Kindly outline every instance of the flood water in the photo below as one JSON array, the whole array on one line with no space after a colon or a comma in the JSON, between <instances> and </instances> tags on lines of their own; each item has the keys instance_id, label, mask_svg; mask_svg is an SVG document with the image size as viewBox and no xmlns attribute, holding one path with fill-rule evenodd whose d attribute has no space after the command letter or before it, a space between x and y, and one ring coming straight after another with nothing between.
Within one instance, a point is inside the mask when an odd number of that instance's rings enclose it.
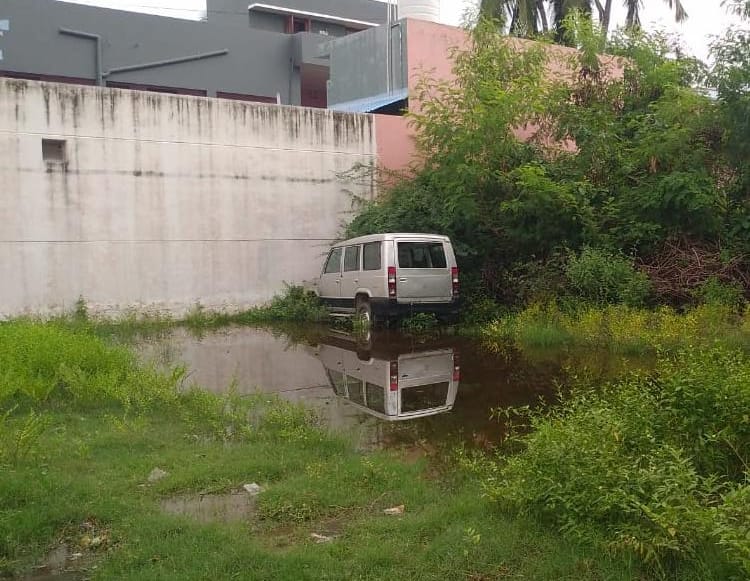
<instances>
[{"instance_id":1,"label":"flood water","mask_svg":"<svg viewBox=\"0 0 750 581\"><path fill-rule=\"evenodd\" d=\"M466 338L443 335L424 339L393 332L373 333L366 337L318 327L282 331L248 327L230 327L197 336L180 327L167 336L146 341L138 346L142 357L166 365L186 365L189 383L220 394L231 389L243 394L265 392L311 407L331 430L350 435L361 450L395 447L430 450L442 444L463 443L473 447L490 447L502 436L503 426L490 416L495 408L554 401L559 387L568 383L571 368L601 377L613 376L623 363L598 354L587 359L563 352L528 355L509 349L497 349Z\"/></svg>"}]
</instances>

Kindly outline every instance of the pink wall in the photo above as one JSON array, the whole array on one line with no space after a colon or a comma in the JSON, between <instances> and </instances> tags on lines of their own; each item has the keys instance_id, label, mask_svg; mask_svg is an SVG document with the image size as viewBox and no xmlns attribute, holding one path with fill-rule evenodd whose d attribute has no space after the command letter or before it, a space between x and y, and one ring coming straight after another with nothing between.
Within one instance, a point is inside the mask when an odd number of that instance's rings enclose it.
<instances>
[{"instance_id":1,"label":"pink wall","mask_svg":"<svg viewBox=\"0 0 750 581\"><path fill-rule=\"evenodd\" d=\"M465 29L425 21L408 19L407 24L408 86L411 93L416 89L421 79L426 75L435 80L450 80L454 78L451 54L454 49L464 50L469 48L469 38Z\"/></svg>"},{"instance_id":2,"label":"pink wall","mask_svg":"<svg viewBox=\"0 0 750 581\"><path fill-rule=\"evenodd\" d=\"M409 122L409 118L400 116L375 114L375 130L379 163L382 169L399 172L406 171L416 160L416 149L414 141L414 131Z\"/></svg>"},{"instance_id":3,"label":"pink wall","mask_svg":"<svg viewBox=\"0 0 750 581\"><path fill-rule=\"evenodd\" d=\"M454 50L466 50L470 48L469 34L464 29L425 21L408 19L406 23L407 29L407 57L409 100L409 110L416 113L421 109L416 93L420 81L426 76L439 81L449 81L454 79L452 54ZM381 166L388 170L401 171L419 164L414 139L414 131L407 118L375 114L376 135ZM577 54L575 49L549 44L548 49L552 53L547 66L550 73L559 77L571 78L574 73L569 59ZM623 73L623 64L612 57L602 57L602 62L612 77L620 77ZM519 139L529 139L536 129L530 125L515 130ZM520 47L537 44L528 40L509 38L509 42ZM564 141L562 148L570 150L575 148L574 144Z\"/></svg>"}]
</instances>

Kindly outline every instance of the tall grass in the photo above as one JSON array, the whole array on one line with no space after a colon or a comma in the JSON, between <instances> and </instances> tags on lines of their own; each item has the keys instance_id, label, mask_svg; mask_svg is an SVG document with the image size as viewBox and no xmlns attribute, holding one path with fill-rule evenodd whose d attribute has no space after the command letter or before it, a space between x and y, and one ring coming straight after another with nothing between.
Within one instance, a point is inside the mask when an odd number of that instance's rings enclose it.
<instances>
[{"instance_id":1,"label":"tall grass","mask_svg":"<svg viewBox=\"0 0 750 581\"><path fill-rule=\"evenodd\" d=\"M737 348L750 346L750 309L740 312L731 307L717 304L700 305L681 314L668 306L650 310L620 305L598 306L582 306L569 310L562 310L554 303L532 305L519 313L505 316L485 326L481 332L483 337L491 341L509 342L520 347L577 347L595 349L605 349L619 353L640 354L667 350L672 351L688 345L710 345L717 343Z\"/></svg>"},{"instance_id":2,"label":"tall grass","mask_svg":"<svg viewBox=\"0 0 750 581\"><path fill-rule=\"evenodd\" d=\"M147 409L159 403L172 404L178 396L177 386L181 377L180 370L169 376L138 364L133 354L125 348L110 345L100 338L83 331L73 331L60 324L43 324L24 320L0 325L0 406L18 405L37 406L54 402L67 402L82 405L90 403L119 405L128 408Z\"/></svg>"},{"instance_id":3,"label":"tall grass","mask_svg":"<svg viewBox=\"0 0 750 581\"><path fill-rule=\"evenodd\" d=\"M184 319L180 323L194 330L213 328L234 324L249 325L289 323L317 323L325 321L329 318L329 314L316 294L301 287L295 286L288 286L282 294L277 295L267 304L237 313L227 313L207 311L199 305Z\"/></svg>"},{"instance_id":4,"label":"tall grass","mask_svg":"<svg viewBox=\"0 0 750 581\"><path fill-rule=\"evenodd\" d=\"M704 349L690 348L673 359L661 359L654 374L635 374L600 389L579 389L557 409L545 412L523 412L531 430L512 439L522 452L499 460L485 482L487 493L503 506L552 521L567 535L590 541L603 538L606 550L640 556L657 577L679 578L679 570L686 562L699 569L724 562L726 579L750 576L750 358L720 348Z\"/></svg>"}]
</instances>

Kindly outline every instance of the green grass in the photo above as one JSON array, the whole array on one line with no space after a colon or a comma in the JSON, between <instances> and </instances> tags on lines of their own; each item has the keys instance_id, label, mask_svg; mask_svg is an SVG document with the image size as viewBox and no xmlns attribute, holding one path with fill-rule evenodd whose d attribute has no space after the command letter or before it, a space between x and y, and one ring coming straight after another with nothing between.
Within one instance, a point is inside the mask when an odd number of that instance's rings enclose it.
<instances>
[{"instance_id":1,"label":"green grass","mask_svg":"<svg viewBox=\"0 0 750 581\"><path fill-rule=\"evenodd\" d=\"M73 311L49 320L32 318L20 319L32 322L49 322L68 330L87 333L106 339L126 344L135 342L145 337L158 337L169 333L176 327L186 328L198 336L208 331L232 325L245 325L271 328L275 331L284 330L293 335L300 333L295 326L329 322L329 314L315 294L298 286L290 286L266 303L243 311L233 312L207 309L198 303L183 318L176 318L164 313L145 313L130 311L114 317L91 316L82 297Z\"/></svg>"},{"instance_id":2,"label":"green grass","mask_svg":"<svg viewBox=\"0 0 750 581\"><path fill-rule=\"evenodd\" d=\"M473 475L449 463L440 474L425 462L407 463L394 453L358 454L344 439L324 432L306 409L264 396L222 398L201 392L180 393L181 372L168 375L140 366L128 349L111 346L86 327L18 321L0 325L0 575L22 573L41 562L50 548L62 541L91 559L88 574L95 579L494 579L518 577L529 579L634 579L640 574L634 564L570 542L529 520L502 515L481 494L480 484ZM235 491L248 481L262 484L256 517L247 522L206 524L160 511L160 501L178 494ZM309 533L335 530L338 536L332 543L314 544ZM147 483L148 474L157 466L170 474L156 483ZM403 516L385 516L382 509L402 504L407 508Z\"/></svg>"},{"instance_id":3,"label":"green grass","mask_svg":"<svg viewBox=\"0 0 750 581\"><path fill-rule=\"evenodd\" d=\"M702 305L680 313L668 307L662 307L652 310L621 305L599 306L580 305L576 308L563 310L553 303L532 305L518 313L506 315L480 328L479 335L488 341L509 344L526 349L549 348L557 349L564 348L603 350L626 355L641 355L675 351L691 345L711 346L717 344L732 348L750 349L750 309L741 312L734 308L722 305Z\"/></svg>"},{"instance_id":4,"label":"green grass","mask_svg":"<svg viewBox=\"0 0 750 581\"><path fill-rule=\"evenodd\" d=\"M605 386L579 387L556 408L534 411L518 410L524 429L511 441L519 453L490 462L484 479L488 493L503 505L546 520L573 537L594 542L599 538L610 551L638 555L658 578L742 579L750 574L750 358L717 346L710 349L689 349L672 357L662 357L651 373L634 372Z\"/></svg>"}]
</instances>

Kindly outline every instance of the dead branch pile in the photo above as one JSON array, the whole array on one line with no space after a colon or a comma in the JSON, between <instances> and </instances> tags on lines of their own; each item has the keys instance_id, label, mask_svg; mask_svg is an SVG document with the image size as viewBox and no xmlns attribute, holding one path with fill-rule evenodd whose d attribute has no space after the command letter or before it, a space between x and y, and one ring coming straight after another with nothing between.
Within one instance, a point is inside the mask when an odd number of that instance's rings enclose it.
<instances>
[{"instance_id":1,"label":"dead branch pile","mask_svg":"<svg viewBox=\"0 0 750 581\"><path fill-rule=\"evenodd\" d=\"M665 242L661 248L648 258L639 260L638 267L649 276L656 294L660 300L675 304L683 304L692 300L697 289L710 278L714 277L725 283L739 282L743 287L746 294L750 291L750 266L746 256L726 256L718 243L697 242L686 239L673 239Z\"/></svg>"}]
</instances>

